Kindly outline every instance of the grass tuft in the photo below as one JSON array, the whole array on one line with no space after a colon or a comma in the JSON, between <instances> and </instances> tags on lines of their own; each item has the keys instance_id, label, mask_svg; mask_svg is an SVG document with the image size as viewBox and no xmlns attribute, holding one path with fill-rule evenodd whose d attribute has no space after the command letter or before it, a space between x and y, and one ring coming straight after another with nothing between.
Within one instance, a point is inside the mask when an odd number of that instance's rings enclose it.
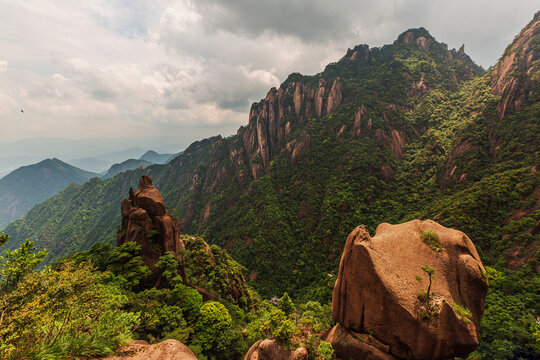
<instances>
[{"instance_id":1,"label":"grass tuft","mask_svg":"<svg viewBox=\"0 0 540 360\"><path fill-rule=\"evenodd\" d=\"M423 242L427 244L433 251L438 252L439 252L445 249L439 241L438 235L434 232L429 230L425 230L421 232L421 234Z\"/></svg>"}]
</instances>

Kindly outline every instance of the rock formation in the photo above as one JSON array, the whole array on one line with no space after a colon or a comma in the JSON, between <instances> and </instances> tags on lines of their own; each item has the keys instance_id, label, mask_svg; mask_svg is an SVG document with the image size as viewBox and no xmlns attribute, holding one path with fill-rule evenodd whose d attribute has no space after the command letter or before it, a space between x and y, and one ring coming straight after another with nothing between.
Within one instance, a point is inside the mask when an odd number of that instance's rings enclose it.
<instances>
[{"instance_id":1,"label":"rock formation","mask_svg":"<svg viewBox=\"0 0 540 360\"><path fill-rule=\"evenodd\" d=\"M444 227L430 220L424 221L416 220L397 225L380 224L373 239L365 226L359 226L350 234L346 242L333 295L333 316L338 324L324 338L334 346L338 358L366 359L368 353L379 354L377 359L445 359L455 357L465 357L478 346L478 332L488 286L484 268L472 241L462 232ZM436 272L434 278L427 272L430 268ZM366 339L359 341L346 341L362 337Z\"/></svg>"},{"instance_id":2,"label":"rock formation","mask_svg":"<svg viewBox=\"0 0 540 360\"><path fill-rule=\"evenodd\" d=\"M496 65L491 74L491 79L492 93L501 97L498 107L498 112L501 120L508 111L517 110L533 92L533 84L539 85L540 79L540 51L537 45L537 39L540 33L540 12L537 12L532 20L520 33L504 52L503 56Z\"/></svg>"},{"instance_id":3,"label":"rock formation","mask_svg":"<svg viewBox=\"0 0 540 360\"><path fill-rule=\"evenodd\" d=\"M152 184L150 176L142 175L139 182L137 191L134 193L130 187L129 198L123 200L121 204L122 222L121 232L117 236L117 247L128 241L133 241L141 246L141 256L144 263L148 266L152 273L149 277L143 280L143 285L149 287L161 285L161 271L155 266L161 256L168 252L176 253L185 246L179 237L179 223L166 214L164 203L160 193Z\"/></svg>"},{"instance_id":4,"label":"rock formation","mask_svg":"<svg viewBox=\"0 0 540 360\"><path fill-rule=\"evenodd\" d=\"M197 359L191 350L179 341L170 339L159 343L151 345L144 341L138 340L120 348L115 355L100 359L102 360L197 360Z\"/></svg>"},{"instance_id":5,"label":"rock formation","mask_svg":"<svg viewBox=\"0 0 540 360\"><path fill-rule=\"evenodd\" d=\"M245 356L244 360L308 360L308 352L304 346L294 350L286 350L285 348L278 344L276 340L271 340L268 339L264 340L259 340L250 348Z\"/></svg>"},{"instance_id":6,"label":"rock formation","mask_svg":"<svg viewBox=\"0 0 540 360\"><path fill-rule=\"evenodd\" d=\"M294 126L302 123L313 116L320 117L334 112L344 101L344 83L339 77L328 82L322 77L315 89L302 82L286 82L279 89L273 88L268 92L266 98L258 103L253 104L250 111L248 127L242 129L242 149L240 154L231 154L231 156L242 160L246 159L253 178L257 179L264 174L264 170L268 167L273 158L285 145L287 138ZM240 162L232 162L239 168L243 164ZM296 118L293 125L289 119Z\"/></svg>"}]
</instances>

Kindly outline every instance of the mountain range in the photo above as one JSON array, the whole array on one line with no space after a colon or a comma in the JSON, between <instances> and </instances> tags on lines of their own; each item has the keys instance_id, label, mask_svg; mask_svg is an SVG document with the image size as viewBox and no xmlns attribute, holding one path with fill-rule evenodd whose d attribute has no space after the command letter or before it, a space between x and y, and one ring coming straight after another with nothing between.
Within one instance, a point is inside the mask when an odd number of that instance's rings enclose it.
<instances>
[{"instance_id":1,"label":"mountain range","mask_svg":"<svg viewBox=\"0 0 540 360\"><path fill-rule=\"evenodd\" d=\"M38 247L50 249L48 263L71 252L87 249L97 241L114 242L121 219L118 203L143 174L150 175L170 208L168 212L179 219L181 233L204 235L207 241L227 249L236 261L245 266L250 283L266 298L287 291L299 298L312 296L335 275L347 234L359 224L365 224L371 233L382 222L398 223L414 219L434 219L442 225L462 230L473 240L485 265L517 269L530 262L539 271L538 249L540 228L540 174L538 170L540 122L540 13L536 15L507 48L495 66L487 72L473 62L463 48L449 50L445 44L438 42L423 28L406 30L391 44L376 48L360 45L348 50L340 60L327 66L323 72L312 76L293 73L277 88L270 89L264 99L252 105L247 123L232 138L214 137L195 142L167 165L154 165L125 172L105 181L95 178L82 185L73 184L57 195L36 206L22 219L11 224L4 230L12 236L5 249L14 249L26 238L35 239ZM495 306L488 294L487 307Z\"/></svg>"}]
</instances>

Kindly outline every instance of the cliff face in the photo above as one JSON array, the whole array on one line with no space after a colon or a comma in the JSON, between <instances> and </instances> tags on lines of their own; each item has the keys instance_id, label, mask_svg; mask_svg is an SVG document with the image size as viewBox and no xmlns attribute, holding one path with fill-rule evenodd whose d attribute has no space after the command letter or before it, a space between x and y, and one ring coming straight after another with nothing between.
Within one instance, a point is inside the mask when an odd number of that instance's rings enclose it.
<instances>
[{"instance_id":1,"label":"cliff face","mask_svg":"<svg viewBox=\"0 0 540 360\"><path fill-rule=\"evenodd\" d=\"M202 295L204 300L212 300L225 299L246 308L250 306L251 302L247 284L242 273L241 267L224 251L217 246L211 247L201 238L179 234L179 222L168 215L161 194L152 183L150 176L142 175L136 193L130 187L129 198L122 200L121 205L122 222L121 230L117 235L117 247L129 241L135 242L141 246L141 257L145 265L149 267L151 274L141 282L144 287L160 287L167 286L167 281L162 276L162 270L156 266L161 256L168 252L172 253L179 263L178 274L184 284L193 287ZM213 277L209 274L220 274Z\"/></svg>"},{"instance_id":2,"label":"cliff face","mask_svg":"<svg viewBox=\"0 0 540 360\"><path fill-rule=\"evenodd\" d=\"M491 81L492 93L501 97L500 101L497 108L500 119L504 117L506 113L510 111L519 110L522 104L538 90L538 85L540 81L540 47L538 41L538 37L540 34L540 12L537 12L533 19L520 33L507 48L502 57L496 65L491 73Z\"/></svg>"},{"instance_id":3,"label":"cliff face","mask_svg":"<svg viewBox=\"0 0 540 360\"><path fill-rule=\"evenodd\" d=\"M332 113L340 106L344 99L344 85L342 80L338 77L329 84L321 78L317 87L313 88L303 82L289 82L278 89L273 88L269 91L265 99L252 105L250 112L248 127L239 131L243 142L239 154L233 154L238 159L246 159L253 179L259 178L269 166L273 158L286 146L294 155L295 159L298 155L310 145L304 142L293 147L287 141L292 131L302 126L314 116L318 118Z\"/></svg>"}]
</instances>

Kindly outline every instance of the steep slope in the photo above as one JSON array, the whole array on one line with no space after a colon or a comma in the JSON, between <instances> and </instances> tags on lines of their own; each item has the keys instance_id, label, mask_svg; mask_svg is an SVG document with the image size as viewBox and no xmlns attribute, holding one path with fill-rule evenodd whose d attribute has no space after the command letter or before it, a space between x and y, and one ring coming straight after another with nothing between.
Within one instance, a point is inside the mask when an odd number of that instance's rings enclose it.
<instances>
[{"instance_id":1,"label":"steep slope","mask_svg":"<svg viewBox=\"0 0 540 360\"><path fill-rule=\"evenodd\" d=\"M119 163L115 164L110 167L105 174L100 178L105 179L110 178L122 172L139 168L145 168L153 164L152 162L146 160L138 159L129 159Z\"/></svg>"},{"instance_id":2,"label":"steep slope","mask_svg":"<svg viewBox=\"0 0 540 360\"><path fill-rule=\"evenodd\" d=\"M204 234L209 241L224 247L249 271L249 278L264 296L280 295L285 289L296 296L328 301L328 275L335 274L347 235L359 224L366 224L371 233L380 222L400 223L406 220L432 218L444 226L462 230L473 240L491 280L480 335L480 352L486 358L539 358L540 350L534 337L540 312L538 245L540 241L540 175L539 167L540 102L539 41L540 17L538 13L507 49L493 69L485 75L462 50L447 50L444 44L438 43L423 29L406 30L392 45L370 49L364 44L349 50L343 58L315 76L292 75L277 89L271 89L265 98L251 107L248 124L230 138L215 137L196 142L169 164L126 172L106 181L95 179L80 186L72 185L56 196L33 208L24 219L13 223L5 230L13 236L6 248L12 248L29 236L41 246L51 248L52 258L89 247L97 240L113 242L119 218L117 203L142 174L149 174L180 222L182 232Z\"/></svg>"},{"instance_id":3,"label":"steep slope","mask_svg":"<svg viewBox=\"0 0 540 360\"><path fill-rule=\"evenodd\" d=\"M57 158L44 160L36 164L22 167L10 173L0 180L0 226L3 226L16 219L24 215L36 204L58 193L72 183L82 184L91 178L97 176L97 174L85 171L58 160Z\"/></svg>"}]
</instances>

